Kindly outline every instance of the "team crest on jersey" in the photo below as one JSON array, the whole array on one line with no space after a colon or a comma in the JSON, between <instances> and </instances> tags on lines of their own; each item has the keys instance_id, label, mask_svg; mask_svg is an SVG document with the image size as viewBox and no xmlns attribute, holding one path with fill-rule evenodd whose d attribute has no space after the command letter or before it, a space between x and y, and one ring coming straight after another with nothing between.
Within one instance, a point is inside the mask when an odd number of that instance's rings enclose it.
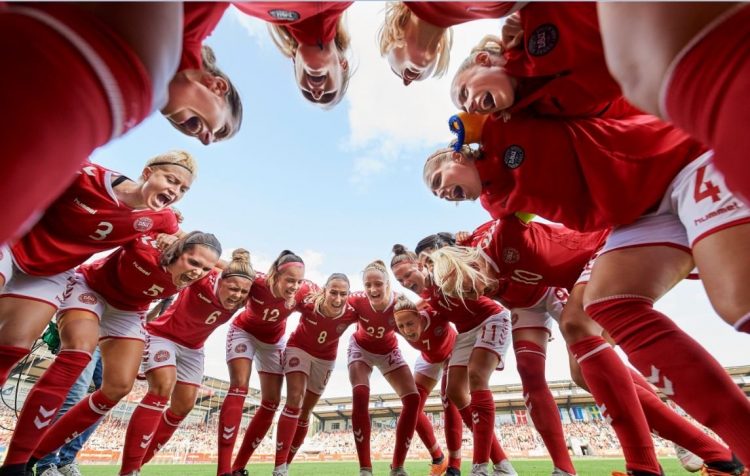
<instances>
[{"instance_id":1,"label":"team crest on jersey","mask_svg":"<svg viewBox=\"0 0 750 476\"><path fill-rule=\"evenodd\" d=\"M135 230L141 232L145 232L151 229L153 225L153 220L149 217L140 217L135 220L133 225Z\"/></svg>"},{"instance_id":2,"label":"team crest on jersey","mask_svg":"<svg viewBox=\"0 0 750 476\"><path fill-rule=\"evenodd\" d=\"M342 334L345 330L347 327L347 325L345 324L340 324L336 327L336 331L338 334Z\"/></svg>"},{"instance_id":3,"label":"team crest on jersey","mask_svg":"<svg viewBox=\"0 0 750 476\"><path fill-rule=\"evenodd\" d=\"M247 345L245 344L239 344L235 346L235 353L243 353L247 351Z\"/></svg>"},{"instance_id":4,"label":"team crest on jersey","mask_svg":"<svg viewBox=\"0 0 750 476\"><path fill-rule=\"evenodd\" d=\"M438 337L439 337L443 335L445 330L443 326L439 326L434 329L434 335Z\"/></svg>"},{"instance_id":5,"label":"team crest on jersey","mask_svg":"<svg viewBox=\"0 0 750 476\"><path fill-rule=\"evenodd\" d=\"M89 305L94 305L98 303L98 299L95 294L86 292L88 293L83 293L78 296L78 299L81 303Z\"/></svg>"},{"instance_id":6,"label":"team crest on jersey","mask_svg":"<svg viewBox=\"0 0 750 476\"><path fill-rule=\"evenodd\" d=\"M288 366L292 368L297 367L300 363L300 359L297 357L292 357L288 362Z\"/></svg>"},{"instance_id":7,"label":"team crest on jersey","mask_svg":"<svg viewBox=\"0 0 750 476\"><path fill-rule=\"evenodd\" d=\"M528 45L527 45L529 53L534 56L542 56L547 54L553 50L557 44L559 39L559 33L557 28L552 24L543 24L535 29L529 37Z\"/></svg>"},{"instance_id":8,"label":"team crest on jersey","mask_svg":"<svg viewBox=\"0 0 750 476\"><path fill-rule=\"evenodd\" d=\"M299 20L300 15L297 11L278 9L268 10L268 14L275 19L281 21L290 21L288 22Z\"/></svg>"},{"instance_id":9,"label":"team crest on jersey","mask_svg":"<svg viewBox=\"0 0 750 476\"><path fill-rule=\"evenodd\" d=\"M517 168L523 163L525 156L524 149L517 145L512 145L506 149L504 153L504 163L508 168L513 169Z\"/></svg>"},{"instance_id":10,"label":"team crest on jersey","mask_svg":"<svg viewBox=\"0 0 750 476\"><path fill-rule=\"evenodd\" d=\"M156 362L163 362L169 359L170 355L169 351L165 350L159 350L154 356L153 360Z\"/></svg>"},{"instance_id":11,"label":"team crest on jersey","mask_svg":"<svg viewBox=\"0 0 750 476\"><path fill-rule=\"evenodd\" d=\"M503 248L503 261L508 264L517 263L520 259L520 254L518 250L514 248Z\"/></svg>"}]
</instances>

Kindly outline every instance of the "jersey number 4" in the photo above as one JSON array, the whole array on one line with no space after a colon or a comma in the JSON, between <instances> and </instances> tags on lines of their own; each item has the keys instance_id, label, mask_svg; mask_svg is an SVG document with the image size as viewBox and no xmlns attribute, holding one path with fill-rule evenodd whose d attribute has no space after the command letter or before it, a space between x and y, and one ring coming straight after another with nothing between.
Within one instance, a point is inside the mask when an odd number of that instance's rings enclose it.
<instances>
[{"instance_id":1,"label":"jersey number 4","mask_svg":"<svg viewBox=\"0 0 750 476\"><path fill-rule=\"evenodd\" d=\"M704 165L697 170L694 191L694 201L697 203L707 198L711 198L714 203L718 202L720 199L720 187L716 186L712 181L705 179L706 165Z\"/></svg>"}]
</instances>

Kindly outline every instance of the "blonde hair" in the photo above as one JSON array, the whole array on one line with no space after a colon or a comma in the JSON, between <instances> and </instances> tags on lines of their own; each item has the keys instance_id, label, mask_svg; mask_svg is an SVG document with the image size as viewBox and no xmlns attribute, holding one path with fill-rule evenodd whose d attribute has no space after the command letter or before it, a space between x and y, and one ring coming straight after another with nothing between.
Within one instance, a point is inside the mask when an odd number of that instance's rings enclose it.
<instances>
[{"instance_id":1,"label":"blonde hair","mask_svg":"<svg viewBox=\"0 0 750 476\"><path fill-rule=\"evenodd\" d=\"M337 50L342 57L347 59L348 67L343 68L341 87L339 93L335 99L329 103L325 104L321 103L315 103L325 108L329 108L334 106L339 103L346 93L353 70L350 65L350 54L351 38L346 27L345 20L345 14L342 14L338 21L335 36L333 40ZM289 58L294 58L296 54L299 43L292 35L286 26L269 23L267 27L272 40L283 55Z\"/></svg>"},{"instance_id":2,"label":"blonde hair","mask_svg":"<svg viewBox=\"0 0 750 476\"><path fill-rule=\"evenodd\" d=\"M315 312L322 314L322 305L325 300L326 291L328 287L333 281L338 280L344 281L347 285L347 287L350 287L350 283L348 277L343 273L332 273L328 278L326 282L324 287L316 292L312 297L312 301L314 304L314 308ZM344 312L342 309L342 313Z\"/></svg>"},{"instance_id":3,"label":"blonde hair","mask_svg":"<svg viewBox=\"0 0 750 476\"><path fill-rule=\"evenodd\" d=\"M416 263L418 262L418 258L416 254L410 250L409 250L403 245L399 244L395 244L392 248L394 255L391 260L390 265L391 269L393 269L395 265L405 262L411 262Z\"/></svg>"},{"instance_id":4,"label":"blonde hair","mask_svg":"<svg viewBox=\"0 0 750 476\"><path fill-rule=\"evenodd\" d=\"M468 57L461 63L456 72L453 81L454 83L457 76L462 72L476 65L476 58L481 53L487 53L504 61L504 50L501 38L493 35L485 35L477 45L472 48Z\"/></svg>"},{"instance_id":5,"label":"blonde hair","mask_svg":"<svg viewBox=\"0 0 750 476\"><path fill-rule=\"evenodd\" d=\"M189 171L194 179L197 175L197 162L193 156L189 152L181 150L173 150L156 156L150 159L146 162L145 167L156 167L168 165L175 165L183 168Z\"/></svg>"},{"instance_id":6,"label":"blonde hair","mask_svg":"<svg viewBox=\"0 0 750 476\"><path fill-rule=\"evenodd\" d=\"M389 51L395 47L404 46L405 41L404 29L413 13L404 2L388 2L386 6L384 22L378 32L378 40L381 56L385 56ZM438 44L436 52L436 66L432 77L438 78L444 75L447 71L450 59L450 51L452 46L453 34L451 28L446 28Z\"/></svg>"},{"instance_id":7,"label":"blonde hair","mask_svg":"<svg viewBox=\"0 0 750 476\"><path fill-rule=\"evenodd\" d=\"M478 282L489 288L497 287L498 280L488 276L479 271L475 266L485 259L478 248L455 246L450 246L437 249L430 254L433 265L433 277L435 283L446 296L457 298L463 302L466 295L476 290ZM465 287L466 280L470 284Z\"/></svg>"},{"instance_id":8,"label":"blonde hair","mask_svg":"<svg viewBox=\"0 0 750 476\"><path fill-rule=\"evenodd\" d=\"M389 276L387 270L385 263L381 260L375 260L367 265L362 271L363 276L369 271L374 270L380 272L383 276L385 283L387 291L390 293L391 288Z\"/></svg>"},{"instance_id":9,"label":"blonde hair","mask_svg":"<svg viewBox=\"0 0 750 476\"><path fill-rule=\"evenodd\" d=\"M446 163L453 161L453 153L456 151L451 147L446 147L437 150L426 159L423 170L423 180L430 190L432 187L430 179L437 169ZM473 161L479 158L480 152L471 148L467 145L463 145L459 152L467 158Z\"/></svg>"},{"instance_id":10,"label":"blonde hair","mask_svg":"<svg viewBox=\"0 0 750 476\"><path fill-rule=\"evenodd\" d=\"M301 257L288 250L283 250L272 264L267 274L266 281L268 287L271 291L275 284L275 282L279 274L279 266L289 263L300 263L303 267L304 263Z\"/></svg>"},{"instance_id":11,"label":"blonde hair","mask_svg":"<svg viewBox=\"0 0 750 476\"><path fill-rule=\"evenodd\" d=\"M256 273L251 264L250 259L250 252L242 248L237 248L232 253L231 260L221 274L221 279L235 276L247 278L252 281L255 277Z\"/></svg>"},{"instance_id":12,"label":"blonde hair","mask_svg":"<svg viewBox=\"0 0 750 476\"><path fill-rule=\"evenodd\" d=\"M227 92L223 94L231 113L232 123L231 131L221 139L227 139L235 135L240 129L242 123L243 113L243 109L241 99L238 91L226 73L225 73L217 66L215 53L209 46L203 45L201 49L202 69L212 75L224 79L228 86Z\"/></svg>"}]
</instances>

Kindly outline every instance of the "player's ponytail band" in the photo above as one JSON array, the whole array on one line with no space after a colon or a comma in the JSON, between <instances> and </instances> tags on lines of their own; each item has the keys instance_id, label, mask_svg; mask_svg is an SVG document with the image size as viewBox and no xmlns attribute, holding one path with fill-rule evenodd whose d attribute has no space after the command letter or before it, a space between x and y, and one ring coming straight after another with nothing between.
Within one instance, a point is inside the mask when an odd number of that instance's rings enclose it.
<instances>
[{"instance_id":1,"label":"player's ponytail band","mask_svg":"<svg viewBox=\"0 0 750 476\"><path fill-rule=\"evenodd\" d=\"M288 262L277 266L277 270L280 271L288 267L294 266L298 266L299 267L304 268L304 263L295 261L291 261L293 262Z\"/></svg>"},{"instance_id":2,"label":"player's ponytail band","mask_svg":"<svg viewBox=\"0 0 750 476\"><path fill-rule=\"evenodd\" d=\"M181 163L169 162L156 162L146 165L149 167L153 166L166 165L172 165L184 168L192 174L195 172L185 165Z\"/></svg>"}]
</instances>

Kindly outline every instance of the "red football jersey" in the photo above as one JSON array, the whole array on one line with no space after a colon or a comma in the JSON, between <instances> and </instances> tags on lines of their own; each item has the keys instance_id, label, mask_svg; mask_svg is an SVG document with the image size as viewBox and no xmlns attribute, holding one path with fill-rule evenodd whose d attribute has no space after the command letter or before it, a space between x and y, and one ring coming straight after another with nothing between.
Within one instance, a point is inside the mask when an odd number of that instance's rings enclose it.
<instances>
[{"instance_id":1,"label":"red football jersey","mask_svg":"<svg viewBox=\"0 0 750 476\"><path fill-rule=\"evenodd\" d=\"M337 355L338 343L341 336L350 325L358 322L359 316L352 306L346 303L343 314L335 318L331 318L315 311L315 305L311 298L307 298L297 307L301 314L298 326L292 333L287 343L287 347L296 347L301 349L313 356L325 360L335 360Z\"/></svg>"},{"instance_id":2,"label":"red football jersey","mask_svg":"<svg viewBox=\"0 0 750 476\"><path fill-rule=\"evenodd\" d=\"M73 184L50 206L37 224L11 247L15 263L27 274L41 276L57 274L73 268L82 263L96 253L108 250L132 241L145 232L174 234L178 231L178 223L174 213L170 208L158 212L148 209L133 209L119 202L114 194L111 183L118 174L96 164L87 164L80 171Z\"/></svg>"},{"instance_id":3,"label":"red football jersey","mask_svg":"<svg viewBox=\"0 0 750 476\"><path fill-rule=\"evenodd\" d=\"M155 235L144 234L105 257L79 267L78 271L83 275L89 287L98 293L114 308L126 311L146 311L152 301L172 296L180 290L173 283L172 275L160 263L161 253L156 244Z\"/></svg>"},{"instance_id":4,"label":"red football jersey","mask_svg":"<svg viewBox=\"0 0 750 476\"><path fill-rule=\"evenodd\" d=\"M533 213L578 231L593 231L631 223L660 202L668 185L682 168L707 150L682 132L652 116L639 115L621 119L596 118L572 120L514 116L508 123L496 118L488 118L482 132L481 157L476 163L482 182L481 204L495 218L502 218L518 211Z\"/></svg>"},{"instance_id":5,"label":"red football jersey","mask_svg":"<svg viewBox=\"0 0 750 476\"><path fill-rule=\"evenodd\" d=\"M294 312L298 306L310 292L314 288L314 284L308 281L304 281L297 293L293 302L289 302L285 299L274 296L267 284L267 276L263 273L257 273L249 294L248 303L244 310L238 315L233 324L249 333L262 342L272 344L277 342L283 337L286 327L286 321L290 314Z\"/></svg>"},{"instance_id":6,"label":"red football jersey","mask_svg":"<svg viewBox=\"0 0 750 476\"><path fill-rule=\"evenodd\" d=\"M236 311L226 310L219 301L217 294L221 271L214 269L206 276L189 287L181 291L170 307L157 319L147 324L146 328L149 334L166 338L183 346L194 349L202 348L206 340L214 330L231 319Z\"/></svg>"},{"instance_id":7,"label":"red football jersey","mask_svg":"<svg viewBox=\"0 0 750 476\"><path fill-rule=\"evenodd\" d=\"M393 311L396 300L398 294L392 291L390 304L382 311L375 311L364 292L356 292L349 295L348 302L357 312L359 319L356 331L354 335L357 343L365 350L372 353L384 355L389 353L398 347L398 342L396 336L397 331Z\"/></svg>"},{"instance_id":8,"label":"red football jersey","mask_svg":"<svg viewBox=\"0 0 750 476\"><path fill-rule=\"evenodd\" d=\"M520 2L479 2L475 1L463 2L430 2L405 2L406 6L419 18L439 27L446 28L473 20L499 18L510 14L524 4Z\"/></svg>"},{"instance_id":9,"label":"red football jersey","mask_svg":"<svg viewBox=\"0 0 750 476\"><path fill-rule=\"evenodd\" d=\"M481 297L477 300L471 300L467 299L462 302L462 300L446 297L438 287L433 284L427 287L420 295L423 300L428 303L431 308L440 315L441 318L454 323L458 332L463 333L474 329L488 318L493 315L499 314L503 309L500 305L491 299L486 297Z\"/></svg>"},{"instance_id":10,"label":"red football jersey","mask_svg":"<svg viewBox=\"0 0 750 476\"><path fill-rule=\"evenodd\" d=\"M185 2L183 8L184 13L183 30L183 43L179 71L187 69L202 69L201 49L204 41L214 30L229 5L229 2Z\"/></svg>"},{"instance_id":11,"label":"red football jersey","mask_svg":"<svg viewBox=\"0 0 750 476\"><path fill-rule=\"evenodd\" d=\"M271 23L286 26L293 37L302 44L312 45L328 43L334 39L339 19L343 13L353 2L282 2L233 2L234 6L244 13Z\"/></svg>"},{"instance_id":12,"label":"red football jersey","mask_svg":"<svg viewBox=\"0 0 750 476\"><path fill-rule=\"evenodd\" d=\"M524 284L564 288L570 291L591 257L602 247L609 234L609 230L584 233L574 231L557 224L548 224L537 222L525 223L512 214L501 220L495 220L478 228L473 235L474 246L481 248L495 270L499 271L501 281L509 280Z\"/></svg>"},{"instance_id":13,"label":"red football jersey","mask_svg":"<svg viewBox=\"0 0 750 476\"><path fill-rule=\"evenodd\" d=\"M540 114L575 116L594 116L621 117L625 114L639 112L621 97L621 89L607 69L599 27L595 3L575 2L551 3L547 2L531 2L518 12L524 33L523 45L507 51L505 69L512 76L519 80L516 95L516 102L509 112L513 113L525 109L530 109Z\"/></svg>"},{"instance_id":14,"label":"red football jersey","mask_svg":"<svg viewBox=\"0 0 750 476\"><path fill-rule=\"evenodd\" d=\"M457 332L442 315L431 308L427 308L419 312L424 327L416 342L405 339L412 347L420 351L423 359L429 363L442 363L450 357L453 349Z\"/></svg>"}]
</instances>

